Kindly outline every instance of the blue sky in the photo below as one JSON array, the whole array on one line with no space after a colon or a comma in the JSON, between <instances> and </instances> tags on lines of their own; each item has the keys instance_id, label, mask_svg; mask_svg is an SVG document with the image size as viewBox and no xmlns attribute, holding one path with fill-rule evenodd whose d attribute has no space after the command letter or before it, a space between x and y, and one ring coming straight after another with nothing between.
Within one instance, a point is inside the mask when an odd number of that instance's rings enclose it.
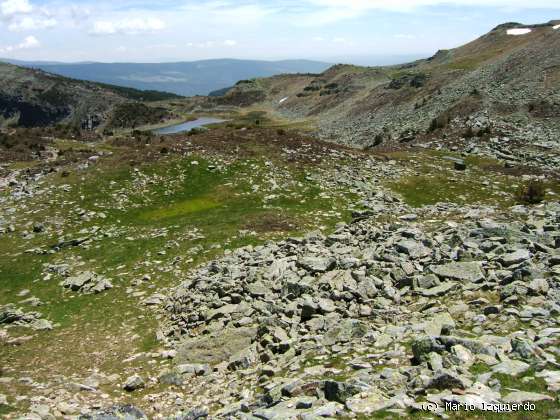
<instances>
[{"instance_id":1,"label":"blue sky","mask_svg":"<svg viewBox=\"0 0 560 420\"><path fill-rule=\"evenodd\" d=\"M160 0L153 2L138 0L91 1L63 0L0 0L0 57L30 60L83 61L129 61L142 62L175 61L230 57L235 58L270 59L302 58L367 63L380 57L427 56L439 49L456 47L485 33L496 25L509 21L539 23L560 18L560 0L302 0Z\"/></svg>"}]
</instances>

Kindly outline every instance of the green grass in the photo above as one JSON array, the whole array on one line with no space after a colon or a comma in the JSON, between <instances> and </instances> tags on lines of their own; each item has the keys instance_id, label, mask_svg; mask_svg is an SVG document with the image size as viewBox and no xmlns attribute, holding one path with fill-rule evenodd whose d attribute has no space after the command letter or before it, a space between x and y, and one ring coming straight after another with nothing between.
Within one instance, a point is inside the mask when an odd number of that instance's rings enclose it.
<instances>
[{"instance_id":1,"label":"green grass","mask_svg":"<svg viewBox=\"0 0 560 420\"><path fill-rule=\"evenodd\" d=\"M263 158L231 162L220 170L208 170L211 163L199 155L186 158L167 157L157 162L137 165L139 173L121 162L116 148L114 160L103 161L83 172L73 171L66 179L52 173L47 185L53 185L53 191L30 199L25 210L18 213L16 233L4 235L0 245L0 276L4 284L0 291L0 305L18 302L24 298L16 296L23 289L28 289L46 304L38 308L23 307L26 311L37 310L58 326L51 332L34 333L26 329L10 329L11 336L33 334L33 339L18 347L0 347L0 362L23 372L30 366L38 366L33 375L36 380L48 380L53 371L68 375L96 368L108 373L121 371L121 361L136 352L157 350L159 345L155 338L158 320L143 309L141 300L155 292L178 284L192 268L222 254L224 250L260 244L268 240L293 236L318 227L331 228L342 219L350 218L346 203L354 197L345 191L331 192L331 198L320 198L320 187L306 178L306 168L281 164L263 148ZM58 283L63 279L55 277L42 281L43 263L80 263L76 271L91 270L111 278L115 288L102 294L84 296L66 291ZM58 252L39 255L23 252L31 247L49 251L62 237L69 239L83 236L94 227L107 234L98 236L86 246L64 248ZM272 193L266 189L269 175L265 160L274 160L276 174L286 186L274 192L278 197L264 202L263 197ZM36 222L46 223L48 231L25 241L21 235ZM146 293L141 297L133 297L126 292L132 282L141 278L148 273L153 280L133 290ZM76 208L105 213L105 218L82 219L76 212ZM258 235L240 235L241 230L258 230ZM104 356L88 357L90 351L101 352ZM58 187L64 184L70 185L70 192ZM127 199L121 202L122 192L126 192ZM258 192L253 191L254 184L260 187ZM139 362L143 369L153 369ZM63 224L55 226L57 218Z\"/></svg>"},{"instance_id":2,"label":"green grass","mask_svg":"<svg viewBox=\"0 0 560 420\"><path fill-rule=\"evenodd\" d=\"M188 215L188 214L197 213L215 208L219 206L219 203L210 197L206 198L201 197L183 201L166 206L156 210L147 211L141 215L141 218L150 221L154 221Z\"/></svg>"},{"instance_id":3,"label":"green grass","mask_svg":"<svg viewBox=\"0 0 560 420\"><path fill-rule=\"evenodd\" d=\"M413 170L414 174L405 176L397 181L386 183L386 186L401 196L406 203L414 207L420 207L439 203L474 204L494 205L503 208L516 204L515 193L522 180L519 176L505 175L495 169L501 167L497 160L476 156L469 156L464 158L467 165L467 171L457 171L453 169L453 162L448 158L463 158L454 152L433 151L399 152L385 155L388 157L404 163ZM547 189L557 194L560 188L560 184L555 181L547 181L546 185Z\"/></svg>"}]
</instances>

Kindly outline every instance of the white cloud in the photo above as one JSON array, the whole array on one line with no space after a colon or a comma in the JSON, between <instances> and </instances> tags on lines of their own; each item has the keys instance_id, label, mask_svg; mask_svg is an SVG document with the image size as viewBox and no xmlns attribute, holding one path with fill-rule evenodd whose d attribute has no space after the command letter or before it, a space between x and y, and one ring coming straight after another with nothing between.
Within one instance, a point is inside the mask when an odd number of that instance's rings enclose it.
<instances>
[{"instance_id":1,"label":"white cloud","mask_svg":"<svg viewBox=\"0 0 560 420\"><path fill-rule=\"evenodd\" d=\"M23 31L44 29L51 28L57 25L57 20L53 18L49 17L38 17L26 16L20 19L15 20L8 25L8 29L12 31Z\"/></svg>"},{"instance_id":2,"label":"white cloud","mask_svg":"<svg viewBox=\"0 0 560 420\"><path fill-rule=\"evenodd\" d=\"M233 40L228 40L224 41L224 46L227 46L232 47L237 45L237 41Z\"/></svg>"},{"instance_id":3,"label":"white cloud","mask_svg":"<svg viewBox=\"0 0 560 420\"><path fill-rule=\"evenodd\" d=\"M189 16L208 22L228 25L237 24L247 25L259 22L266 17L274 14L280 11L280 8L258 4L257 2L241 4L227 0L213 0L208 2L190 3L183 7L184 11L188 12Z\"/></svg>"},{"instance_id":4,"label":"white cloud","mask_svg":"<svg viewBox=\"0 0 560 420\"><path fill-rule=\"evenodd\" d=\"M16 45L7 46L0 49L0 54L11 53L19 50L23 50L35 48L40 46L40 42L33 36L28 36L20 43Z\"/></svg>"},{"instance_id":5,"label":"white cloud","mask_svg":"<svg viewBox=\"0 0 560 420\"><path fill-rule=\"evenodd\" d=\"M0 15L5 18L10 18L17 15L26 14L33 12L33 7L28 0L5 0L0 3Z\"/></svg>"},{"instance_id":6,"label":"white cloud","mask_svg":"<svg viewBox=\"0 0 560 420\"><path fill-rule=\"evenodd\" d=\"M560 9L560 3L556 0L536 0L529 2L525 0L396 0L392 1L382 0L307 0L308 3L321 7L343 9L349 9L355 11L380 10L403 11L410 11L420 7L448 5L465 6L478 6L501 7L527 9L543 8Z\"/></svg>"},{"instance_id":7,"label":"white cloud","mask_svg":"<svg viewBox=\"0 0 560 420\"><path fill-rule=\"evenodd\" d=\"M356 18L373 11L412 12L422 7L439 6L493 7L524 10L529 9L560 9L560 1L556 0L536 0L529 2L526 0L305 0L306 4L314 10L295 17L302 24L311 26L332 23L342 20Z\"/></svg>"},{"instance_id":8,"label":"white cloud","mask_svg":"<svg viewBox=\"0 0 560 420\"><path fill-rule=\"evenodd\" d=\"M393 36L398 39L416 39L416 36L411 34L397 34Z\"/></svg>"},{"instance_id":9,"label":"white cloud","mask_svg":"<svg viewBox=\"0 0 560 420\"><path fill-rule=\"evenodd\" d=\"M132 35L157 32L166 28L165 22L157 18L126 18L128 19L114 20L99 20L94 22L91 33L98 35L106 35L121 34Z\"/></svg>"},{"instance_id":10,"label":"white cloud","mask_svg":"<svg viewBox=\"0 0 560 420\"><path fill-rule=\"evenodd\" d=\"M56 26L58 22L52 15L50 11L45 7L35 7L27 0L0 0L0 22L4 22L7 26L8 30L13 31L28 31L46 29Z\"/></svg>"}]
</instances>

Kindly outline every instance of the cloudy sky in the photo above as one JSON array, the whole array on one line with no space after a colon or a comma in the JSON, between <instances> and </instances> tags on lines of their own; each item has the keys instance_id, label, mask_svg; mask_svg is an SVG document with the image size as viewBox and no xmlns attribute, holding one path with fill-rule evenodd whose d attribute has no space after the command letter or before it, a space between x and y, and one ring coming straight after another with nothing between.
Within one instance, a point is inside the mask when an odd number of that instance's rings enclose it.
<instances>
[{"instance_id":1,"label":"cloudy sky","mask_svg":"<svg viewBox=\"0 0 560 420\"><path fill-rule=\"evenodd\" d=\"M452 48L480 36L498 24L509 21L538 23L560 18L560 0L159 0L150 2L142 0L0 0L0 57L30 60L80 61L124 61L147 62L189 60L226 57L264 59L304 58L334 61L368 61L371 57L390 56L430 55L440 48Z\"/></svg>"}]
</instances>

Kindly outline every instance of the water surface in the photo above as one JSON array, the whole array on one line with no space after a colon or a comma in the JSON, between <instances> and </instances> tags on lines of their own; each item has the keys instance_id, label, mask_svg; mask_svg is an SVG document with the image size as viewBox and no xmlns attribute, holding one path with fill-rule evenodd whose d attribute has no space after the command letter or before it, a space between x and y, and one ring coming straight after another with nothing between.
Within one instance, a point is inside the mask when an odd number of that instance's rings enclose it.
<instances>
[{"instance_id":1,"label":"water surface","mask_svg":"<svg viewBox=\"0 0 560 420\"><path fill-rule=\"evenodd\" d=\"M188 132L196 128L201 127L212 124L220 123L226 121L224 120L207 117L203 117L195 120L173 125L154 130L154 134L163 135L175 134L184 132Z\"/></svg>"}]
</instances>

